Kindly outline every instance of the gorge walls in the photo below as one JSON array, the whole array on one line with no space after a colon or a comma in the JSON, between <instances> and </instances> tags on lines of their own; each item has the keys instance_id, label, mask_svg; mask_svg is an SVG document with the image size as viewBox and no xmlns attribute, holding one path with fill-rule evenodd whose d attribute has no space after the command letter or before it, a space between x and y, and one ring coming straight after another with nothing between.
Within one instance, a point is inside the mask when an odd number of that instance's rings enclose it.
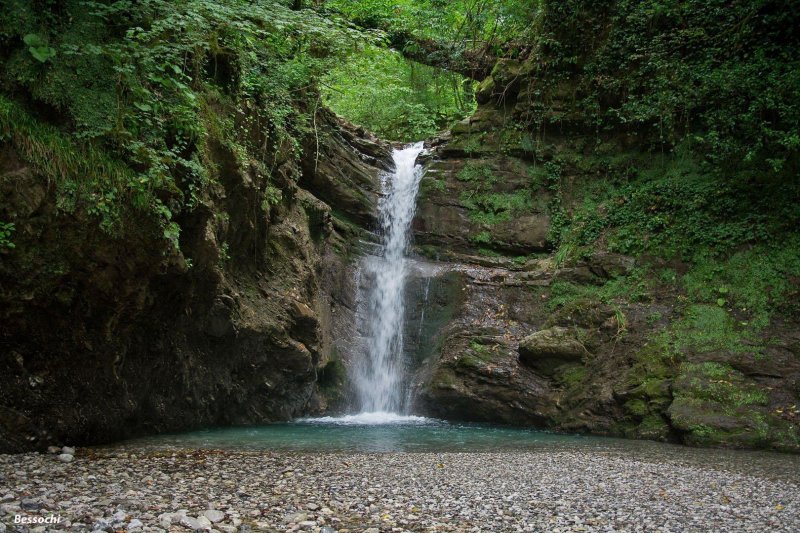
<instances>
[{"instance_id":1,"label":"gorge walls","mask_svg":"<svg viewBox=\"0 0 800 533\"><path fill-rule=\"evenodd\" d=\"M799 450L797 410L800 376L800 325L790 305L771 307L768 321L756 328L751 306L731 299L731 274L723 262L700 263L669 250L672 232L681 232L688 218L701 218L707 232L719 231L714 202L728 202L736 195L714 181L718 195L702 206L692 178L683 158L655 156L628 132L598 132L585 125L585 116L565 85L541 97L558 99L539 132L528 128L526 118L536 104L530 94L548 81L535 78L534 60L500 62L480 92L478 112L437 141L423 181L414 227L418 254L440 271L426 283L461 295L448 311L450 317L426 344L437 347L417 377L419 411L435 417L551 428L557 430L680 442L696 445L771 448L790 451ZM751 283L761 283L752 270L769 250L734 258Z\"/></svg>"},{"instance_id":2,"label":"gorge walls","mask_svg":"<svg viewBox=\"0 0 800 533\"><path fill-rule=\"evenodd\" d=\"M378 172L390 165L389 147L320 111L319 138L308 137L306 149L314 155L319 140L319 153L302 168L287 163L280 167L279 200L271 204L262 200L268 179L254 167L240 167L225 146L214 147L219 186L212 188L201 207L179 218L182 230L180 251L172 250L145 227L146 219L117 238L108 238L79 217L57 213L55 187L20 159L10 144L3 144L0 159L2 217L15 221L15 253L4 255L0 268L3 331L1 335L0 452L40 448L51 443L99 443L135 435L205 426L276 421L323 409L342 384L341 362L332 359L334 339L352 326L350 254L355 236L371 225L379 188Z\"/></svg>"}]
</instances>

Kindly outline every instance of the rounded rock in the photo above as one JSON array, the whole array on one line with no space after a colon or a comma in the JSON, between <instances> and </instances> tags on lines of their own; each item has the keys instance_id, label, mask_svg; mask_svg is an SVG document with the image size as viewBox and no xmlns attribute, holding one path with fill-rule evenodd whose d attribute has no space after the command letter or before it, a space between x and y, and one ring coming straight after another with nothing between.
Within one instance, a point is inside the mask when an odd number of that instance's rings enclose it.
<instances>
[{"instance_id":1,"label":"rounded rock","mask_svg":"<svg viewBox=\"0 0 800 533\"><path fill-rule=\"evenodd\" d=\"M224 520L225 514L221 511L213 509L209 509L204 512L204 515L210 522L215 524Z\"/></svg>"}]
</instances>

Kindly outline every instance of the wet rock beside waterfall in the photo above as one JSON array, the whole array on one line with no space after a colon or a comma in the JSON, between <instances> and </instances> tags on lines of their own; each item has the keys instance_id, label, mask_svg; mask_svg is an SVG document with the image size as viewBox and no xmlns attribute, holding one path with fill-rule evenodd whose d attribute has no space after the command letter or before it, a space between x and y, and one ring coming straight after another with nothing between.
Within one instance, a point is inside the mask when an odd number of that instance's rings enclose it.
<instances>
[{"instance_id":1,"label":"wet rock beside waterfall","mask_svg":"<svg viewBox=\"0 0 800 533\"><path fill-rule=\"evenodd\" d=\"M566 364L575 364L581 362L586 350L569 329L561 327L554 327L533 333L522 340L519 346L519 357L521 363L546 376L552 376L557 368Z\"/></svg>"}]
</instances>

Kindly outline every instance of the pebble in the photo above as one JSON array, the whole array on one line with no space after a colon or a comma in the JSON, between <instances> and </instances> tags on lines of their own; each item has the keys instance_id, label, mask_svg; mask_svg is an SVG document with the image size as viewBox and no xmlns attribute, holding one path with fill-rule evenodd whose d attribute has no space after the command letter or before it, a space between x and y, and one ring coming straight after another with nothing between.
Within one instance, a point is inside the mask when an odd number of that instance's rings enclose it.
<instances>
[{"instance_id":1,"label":"pebble","mask_svg":"<svg viewBox=\"0 0 800 533\"><path fill-rule=\"evenodd\" d=\"M642 455L575 448L501 453L318 453L207 451L173 449L95 449L67 468L43 454L0 455L0 479L3 485L0 523L21 512L45 517L56 512L71 524L49 527L46 531L138 531L145 533L204 531L235 533L251 531L310 531L315 533L496 532L550 531L554 532L657 531L661 533L687 531L800 532L800 456L715 451L723 460L710 462L696 450L673 447L681 453Z\"/></svg>"},{"instance_id":2,"label":"pebble","mask_svg":"<svg viewBox=\"0 0 800 533\"><path fill-rule=\"evenodd\" d=\"M191 516L181 515L178 524L192 530L203 529L203 528L199 521Z\"/></svg>"},{"instance_id":3,"label":"pebble","mask_svg":"<svg viewBox=\"0 0 800 533\"><path fill-rule=\"evenodd\" d=\"M65 453L61 453L63 454L58 455L58 460L62 462L67 463L73 461L74 457L73 455Z\"/></svg>"},{"instance_id":4,"label":"pebble","mask_svg":"<svg viewBox=\"0 0 800 533\"><path fill-rule=\"evenodd\" d=\"M218 510L212 509L204 511L204 515L210 522L215 524L222 521L225 517L224 513Z\"/></svg>"},{"instance_id":5,"label":"pebble","mask_svg":"<svg viewBox=\"0 0 800 533\"><path fill-rule=\"evenodd\" d=\"M65 446L61 448L61 452L64 454L73 455L75 455L76 449L72 447Z\"/></svg>"},{"instance_id":6,"label":"pebble","mask_svg":"<svg viewBox=\"0 0 800 533\"><path fill-rule=\"evenodd\" d=\"M35 499L26 498L21 500L20 508L24 510L38 510L42 508L42 504Z\"/></svg>"}]
</instances>

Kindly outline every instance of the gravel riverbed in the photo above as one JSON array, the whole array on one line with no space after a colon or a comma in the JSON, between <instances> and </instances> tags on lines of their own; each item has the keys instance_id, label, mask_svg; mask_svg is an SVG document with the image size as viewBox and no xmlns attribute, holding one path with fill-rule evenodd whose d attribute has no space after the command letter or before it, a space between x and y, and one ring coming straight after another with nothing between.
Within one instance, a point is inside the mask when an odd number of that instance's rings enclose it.
<instances>
[{"instance_id":1,"label":"gravel riverbed","mask_svg":"<svg viewBox=\"0 0 800 533\"><path fill-rule=\"evenodd\" d=\"M551 531L800 531L800 476L795 458L776 456L777 466L772 472L760 473L744 467L751 455L741 454L742 470L728 460L725 467L666 456L660 458L576 449L570 450L488 453L383 453L379 454L149 450L79 449L70 463L48 454L0 455L0 532L91 531L163 532L214 531L229 533L240 531L389 532L418 531ZM35 522L47 518L61 522L53 525Z\"/></svg>"}]
</instances>

